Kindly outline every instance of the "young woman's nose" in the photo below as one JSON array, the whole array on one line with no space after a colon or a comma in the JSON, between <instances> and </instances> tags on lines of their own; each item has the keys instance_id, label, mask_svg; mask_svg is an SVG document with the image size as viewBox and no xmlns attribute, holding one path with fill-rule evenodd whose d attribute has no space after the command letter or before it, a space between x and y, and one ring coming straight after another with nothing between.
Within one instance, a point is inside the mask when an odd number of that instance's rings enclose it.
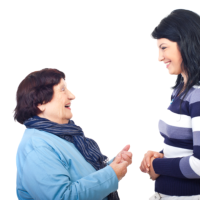
<instances>
[{"instance_id":1,"label":"young woman's nose","mask_svg":"<svg viewBox=\"0 0 200 200\"><path fill-rule=\"evenodd\" d=\"M164 56L162 52L160 50L159 53L158 59L159 61L163 61L164 60Z\"/></svg>"}]
</instances>

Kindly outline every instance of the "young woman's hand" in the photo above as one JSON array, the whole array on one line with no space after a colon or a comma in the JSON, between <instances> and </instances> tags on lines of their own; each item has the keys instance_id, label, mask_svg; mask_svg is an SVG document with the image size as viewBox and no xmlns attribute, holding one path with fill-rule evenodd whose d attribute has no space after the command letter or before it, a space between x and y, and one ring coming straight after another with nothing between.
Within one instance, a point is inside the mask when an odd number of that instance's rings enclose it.
<instances>
[{"instance_id":1,"label":"young woman's hand","mask_svg":"<svg viewBox=\"0 0 200 200\"><path fill-rule=\"evenodd\" d=\"M153 164L152 164L154 159L156 158L152 157L151 159L151 163L148 174L149 174L151 179L154 180L156 180L160 175L155 173L153 166Z\"/></svg>"},{"instance_id":2,"label":"young woman's hand","mask_svg":"<svg viewBox=\"0 0 200 200\"><path fill-rule=\"evenodd\" d=\"M148 173L152 164L151 161L152 156L154 158L163 158L164 155L161 153L153 151L148 151L144 156L144 157L141 163L140 170L145 173Z\"/></svg>"}]
</instances>

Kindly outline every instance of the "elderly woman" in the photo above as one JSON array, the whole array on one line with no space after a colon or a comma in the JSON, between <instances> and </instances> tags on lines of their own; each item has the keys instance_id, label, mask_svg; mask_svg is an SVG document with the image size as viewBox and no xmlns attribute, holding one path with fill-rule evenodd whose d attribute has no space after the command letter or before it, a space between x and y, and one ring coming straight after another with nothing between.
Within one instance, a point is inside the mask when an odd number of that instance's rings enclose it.
<instances>
[{"instance_id":1,"label":"elderly woman","mask_svg":"<svg viewBox=\"0 0 200 200\"><path fill-rule=\"evenodd\" d=\"M81 128L72 121L71 103L76 97L69 91L65 82L65 74L59 70L53 69L42 69L44 70L34 72L30 74L20 83L17 93L17 104L14 117L18 122L25 125L27 129L25 131L17 152L17 195L20 200L31 199L35 199L46 200L50 199L69 200L103 200L101 199L115 200L119 199L117 192L118 187L118 183L127 172L127 167L132 161L132 154L128 151L130 146L128 144L111 162L107 162L107 157L101 153L100 149L95 141L86 137Z\"/></svg>"}]
</instances>

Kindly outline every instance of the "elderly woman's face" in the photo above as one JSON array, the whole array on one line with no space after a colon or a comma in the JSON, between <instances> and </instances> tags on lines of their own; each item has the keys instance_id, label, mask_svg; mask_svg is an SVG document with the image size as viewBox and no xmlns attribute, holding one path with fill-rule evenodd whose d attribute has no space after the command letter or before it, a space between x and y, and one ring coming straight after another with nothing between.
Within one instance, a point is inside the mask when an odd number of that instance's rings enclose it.
<instances>
[{"instance_id":1,"label":"elderly woman's face","mask_svg":"<svg viewBox=\"0 0 200 200\"><path fill-rule=\"evenodd\" d=\"M38 105L38 108L43 112L38 115L38 116L49 119L49 120L57 123L62 124L68 123L68 121L72 118L72 114L70 106L71 104L71 100L75 100L75 96L68 90L65 82L62 78L59 84L54 86L53 89L54 92L52 100L46 104Z\"/></svg>"}]
</instances>

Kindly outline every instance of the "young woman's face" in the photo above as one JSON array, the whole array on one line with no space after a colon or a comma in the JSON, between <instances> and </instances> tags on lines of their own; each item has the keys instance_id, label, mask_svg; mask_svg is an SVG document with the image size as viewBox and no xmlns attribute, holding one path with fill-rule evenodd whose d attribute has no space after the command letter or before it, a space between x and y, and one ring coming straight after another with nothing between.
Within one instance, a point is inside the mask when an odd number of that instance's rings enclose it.
<instances>
[{"instance_id":1,"label":"young woman's face","mask_svg":"<svg viewBox=\"0 0 200 200\"><path fill-rule=\"evenodd\" d=\"M165 64L167 69L168 69L170 74L172 74L177 75L182 73L181 67L182 59L181 52L180 54L179 48L177 43L169 40L165 38L162 38L157 40L157 44L159 49L159 61L163 61Z\"/></svg>"}]
</instances>

